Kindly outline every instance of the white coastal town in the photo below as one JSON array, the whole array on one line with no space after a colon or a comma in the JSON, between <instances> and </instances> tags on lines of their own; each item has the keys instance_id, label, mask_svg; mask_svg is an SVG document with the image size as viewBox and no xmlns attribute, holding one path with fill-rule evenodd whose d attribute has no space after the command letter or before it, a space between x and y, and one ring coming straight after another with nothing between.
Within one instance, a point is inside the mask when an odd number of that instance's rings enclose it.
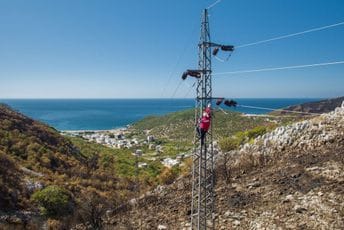
<instances>
[{"instance_id":1,"label":"white coastal town","mask_svg":"<svg viewBox=\"0 0 344 230\"><path fill-rule=\"evenodd\" d=\"M162 164L166 167L171 167L182 164L182 161L186 158L191 156L191 152L184 152L178 153L175 157L163 156L164 150L164 146L160 144L154 136L147 133L142 137L131 137L131 131L127 128L119 128L121 129L103 130L85 130L65 131L61 131L61 134L64 135L74 137L79 137L88 141L89 142L94 142L111 148L118 149L129 149L133 150L132 154L139 158L143 157L145 159L151 161L155 161L159 159ZM138 162L138 167L143 168L149 165L145 162ZM143 149L147 149L146 153Z\"/></svg>"}]
</instances>

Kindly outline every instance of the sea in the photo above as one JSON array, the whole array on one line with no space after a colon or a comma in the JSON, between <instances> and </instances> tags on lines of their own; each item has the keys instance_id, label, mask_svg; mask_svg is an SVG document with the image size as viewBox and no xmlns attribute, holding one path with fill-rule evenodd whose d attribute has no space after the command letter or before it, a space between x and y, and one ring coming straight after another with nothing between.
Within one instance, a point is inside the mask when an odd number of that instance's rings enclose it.
<instances>
[{"instance_id":1,"label":"sea","mask_svg":"<svg viewBox=\"0 0 344 230\"><path fill-rule=\"evenodd\" d=\"M195 99L0 99L0 103L4 103L16 110L32 118L43 122L61 131L74 130L105 130L121 128L134 123L147 116L159 116L174 112L193 108L195 105ZM253 108L252 107L257 107L277 109L284 108L291 105L320 100L319 98L278 98L274 99L254 98L240 98L236 99L239 105L250 107L239 106L235 108L224 107L222 108L247 114L262 114L270 112L269 110Z\"/></svg>"}]
</instances>

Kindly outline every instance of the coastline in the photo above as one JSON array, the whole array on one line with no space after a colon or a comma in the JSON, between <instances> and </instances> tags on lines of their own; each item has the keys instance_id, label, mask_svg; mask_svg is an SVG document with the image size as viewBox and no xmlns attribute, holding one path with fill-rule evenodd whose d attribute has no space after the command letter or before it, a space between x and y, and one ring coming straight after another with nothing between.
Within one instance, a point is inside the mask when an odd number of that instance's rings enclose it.
<instances>
[{"instance_id":1,"label":"coastline","mask_svg":"<svg viewBox=\"0 0 344 230\"><path fill-rule=\"evenodd\" d=\"M0 99L0 102L8 105L12 108L34 119L47 124L62 133L91 132L112 132L119 129L126 128L128 124L130 125L146 117L153 116L162 116L171 113L194 108L194 100L190 99L171 100L169 99L144 99L140 100L130 99L67 99L63 100L55 99L15 99L11 100L7 99ZM237 98L238 103L243 105L267 107L272 108L282 108L311 101L316 101L319 99L311 98L295 98L291 99L285 98L277 98L273 99L267 98ZM256 116L259 114L266 114L266 111L262 110L240 107L227 110L238 112L245 114L251 114L247 116Z\"/></svg>"},{"instance_id":2,"label":"coastline","mask_svg":"<svg viewBox=\"0 0 344 230\"><path fill-rule=\"evenodd\" d=\"M110 133L122 131L127 131L129 127L121 127L119 128L110 129L98 130L58 130L58 132L63 133L87 133L87 132L89 133L94 132L92 133L106 132L110 132Z\"/></svg>"}]
</instances>

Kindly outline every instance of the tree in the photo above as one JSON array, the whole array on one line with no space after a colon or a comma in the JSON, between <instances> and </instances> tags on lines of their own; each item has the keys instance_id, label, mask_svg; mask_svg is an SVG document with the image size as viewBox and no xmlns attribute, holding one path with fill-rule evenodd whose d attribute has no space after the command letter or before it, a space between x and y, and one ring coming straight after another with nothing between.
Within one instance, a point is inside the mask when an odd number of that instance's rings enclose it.
<instances>
[{"instance_id":1,"label":"tree","mask_svg":"<svg viewBox=\"0 0 344 230\"><path fill-rule=\"evenodd\" d=\"M91 225L92 229L102 229L103 224L103 220L102 218L104 215L106 211L107 206L107 201L101 197L95 192L90 192L85 194L83 198L79 201L78 207L78 213L79 217L83 223Z\"/></svg>"},{"instance_id":2,"label":"tree","mask_svg":"<svg viewBox=\"0 0 344 230\"><path fill-rule=\"evenodd\" d=\"M35 192L32 196L32 200L38 204L40 206L41 214L48 217L56 218L60 217L65 216L73 212L73 204L72 199L68 192L62 188L61 188L57 186L48 186L42 190Z\"/></svg>"}]
</instances>

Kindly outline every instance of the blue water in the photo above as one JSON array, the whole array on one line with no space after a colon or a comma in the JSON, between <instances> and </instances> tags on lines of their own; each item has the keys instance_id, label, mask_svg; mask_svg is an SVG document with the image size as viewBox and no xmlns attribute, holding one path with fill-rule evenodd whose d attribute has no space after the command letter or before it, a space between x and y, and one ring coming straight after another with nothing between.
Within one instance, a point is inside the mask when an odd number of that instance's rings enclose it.
<instances>
[{"instance_id":1,"label":"blue water","mask_svg":"<svg viewBox=\"0 0 344 230\"><path fill-rule=\"evenodd\" d=\"M0 103L5 103L17 110L28 116L46 123L59 130L103 130L123 127L150 115L161 115L181 110L192 108L195 104L193 99L0 99ZM239 104L244 105L273 108L276 109L311 101L316 101L320 99L301 99L235 99ZM260 114L269 112L270 111L238 107L230 110L252 114Z\"/></svg>"}]
</instances>

